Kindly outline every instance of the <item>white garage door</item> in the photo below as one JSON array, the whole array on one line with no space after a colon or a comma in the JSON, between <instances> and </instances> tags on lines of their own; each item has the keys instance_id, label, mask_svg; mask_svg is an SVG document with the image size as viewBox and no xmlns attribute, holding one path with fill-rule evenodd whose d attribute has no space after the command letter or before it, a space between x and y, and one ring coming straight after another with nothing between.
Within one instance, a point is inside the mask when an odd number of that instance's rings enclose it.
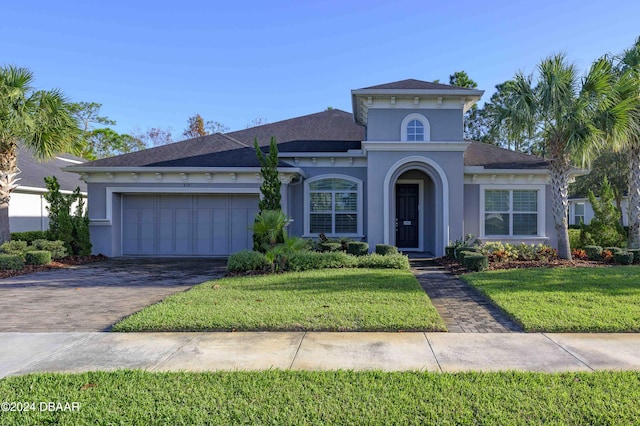
<instances>
[{"instance_id":1,"label":"white garage door","mask_svg":"<svg viewBox=\"0 0 640 426\"><path fill-rule=\"evenodd\" d=\"M123 218L122 237L123 255L227 255L245 249L252 249L252 234L250 227L258 210L258 196L241 194L171 195L138 195L123 194Z\"/></svg>"}]
</instances>

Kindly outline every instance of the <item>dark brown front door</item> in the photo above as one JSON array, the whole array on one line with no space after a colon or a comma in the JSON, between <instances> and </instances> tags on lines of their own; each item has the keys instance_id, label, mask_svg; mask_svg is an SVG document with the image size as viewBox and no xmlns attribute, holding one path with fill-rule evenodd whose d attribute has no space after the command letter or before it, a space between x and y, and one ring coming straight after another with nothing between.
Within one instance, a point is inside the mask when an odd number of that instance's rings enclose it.
<instances>
[{"instance_id":1,"label":"dark brown front door","mask_svg":"<svg viewBox=\"0 0 640 426\"><path fill-rule=\"evenodd\" d=\"M419 248L419 223L418 219L419 215L419 184L398 184L396 187L396 246L400 248Z\"/></svg>"}]
</instances>

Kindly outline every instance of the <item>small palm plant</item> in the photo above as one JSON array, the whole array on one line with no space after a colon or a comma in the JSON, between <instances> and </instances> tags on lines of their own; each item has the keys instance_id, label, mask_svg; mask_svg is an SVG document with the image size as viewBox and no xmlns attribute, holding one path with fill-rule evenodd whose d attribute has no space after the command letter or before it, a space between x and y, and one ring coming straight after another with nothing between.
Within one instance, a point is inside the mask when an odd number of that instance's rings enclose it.
<instances>
[{"instance_id":1,"label":"small palm plant","mask_svg":"<svg viewBox=\"0 0 640 426\"><path fill-rule=\"evenodd\" d=\"M288 223L289 219L286 214L279 210L264 210L257 215L254 223L251 229L254 234L254 250L264 253L273 248L278 244L284 242L286 234L285 227Z\"/></svg>"}]
</instances>

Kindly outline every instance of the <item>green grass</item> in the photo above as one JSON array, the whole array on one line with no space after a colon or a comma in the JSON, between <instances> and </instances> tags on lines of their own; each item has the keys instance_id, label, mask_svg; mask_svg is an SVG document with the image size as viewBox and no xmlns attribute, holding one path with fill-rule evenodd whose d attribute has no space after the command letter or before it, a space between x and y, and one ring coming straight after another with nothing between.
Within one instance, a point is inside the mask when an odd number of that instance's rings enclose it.
<instances>
[{"instance_id":1,"label":"green grass","mask_svg":"<svg viewBox=\"0 0 640 426\"><path fill-rule=\"evenodd\" d=\"M415 278L409 271L378 269L338 269L269 275L227 278L201 284L186 292L175 295L155 305L150 306L116 324L113 331L220 331L241 330L245 331L266 330L292 331L297 330L332 331L427 331L446 330L442 320Z\"/></svg>"},{"instance_id":2,"label":"green grass","mask_svg":"<svg viewBox=\"0 0 640 426\"><path fill-rule=\"evenodd\" d=\"M538 268L483 272L464 275L463 279L481 291L521 324L527 332L547 331L552 332L640 332L640 266L614 266L616 267L551 269Z\"/></svg>"},{"instance_id":3,"label":"green grass","mask_svg":"<svg viewBox=\"0 0 640 426\"><path fill-rule=\"evenodd\" d=\"M0 379L0 393L5 401L27 401L79 402L81 408L76 412L0 412L0 425L48 424L97 425L116 424L145 425L163 424L275 424L484 424L488 425L527 424L640 424L640 372L610 372L547 374L539 373L465 373L453 374L410 372L395 373L338 371L332 372L303 372L273 370L264 372L154 373L135 371L97 372L78 374L38 374Z\"/></svg>"}]
</instances>

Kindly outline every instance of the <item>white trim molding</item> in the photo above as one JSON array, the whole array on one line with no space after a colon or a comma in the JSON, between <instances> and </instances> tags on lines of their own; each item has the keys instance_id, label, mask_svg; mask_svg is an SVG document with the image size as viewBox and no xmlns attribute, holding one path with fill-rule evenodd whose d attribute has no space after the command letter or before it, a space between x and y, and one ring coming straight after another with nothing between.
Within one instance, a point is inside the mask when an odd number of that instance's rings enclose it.
<instances>
[{"instance_id":1,"label":"white trim molding","mask_svg":"<svg viewBox=\"0 0 640 426\"><path fill-rule=\"evenodd\" d=\"M479 225L480 227L479 238L483 240L526 240L547 239L545 223L546 223L546 206L545 202L546 194L546 187L544 184L530 185L510 184L512 185L502 184L483 184L479 185L480 193L479 201L480 205L480 212ZM485 190L530 190L537 191L537 235L512 235L512 230L513 223L510 223L510 235L491 235L487 236L485 233ZM511 218L513 213L513 201L510 197L510 202L509 213Z\"/></svg>"},{"instance_id":2,"label":"white trim molding","mask_svg":"<svg viewBox=\"0 0 640 426\"><path fill-rule=\"evenodd\" d=\"M371 151L384 151L407 152L464 152L471 143L462 141L438 141L418 142L384 141L362 141L362 149L364 153Z\"/></svg>"},{"instance_id":3,"label":"white trim molding","mask_svg":"<svg viewBox=\"0 0 640 426\"><path fill-rule=\"evenodd\" d=\"M408 133L407 129L410 122L415 120L420 122L423 126L424 132L424 139L421 141L410 141L413 142L430 142L430 123L428 119L424 115L416 113L411 113L406 116L403 120L401 124L401 141L406 142L408 141Z\"/></svg>"},{"instance_id":4,"label":"white trim molding","mask_svg":"<svg viewBox=\"0 0 640 426\"><path fill-rule=\"evenodd\" d=\"M310 233L310 216L311 212L310 205L310 193L309 184L317 181L329 179L340 179L355 183L357 186L357 229L356 233L343 234L329 233L324 233L328 236L333 237L341 237L362 238L363 234L363 218L364 214L363 203L363 181L352 176L339 174L322 174L304 181L304 194L303 201L304 223L304 237L317 237L320 233ZM335 216L335 210L330 213ZM340 192L338 189L333 192Z\"/></svg>"},{"instance_id":5,"label":"white trim molding","mask_svg":"<svg viewBox=\"0 0 640 426\"><path fill-rule=\"evenodd\" d=\"M392 226L391 209L391 193L396 191L391 189L391 185L395 186L397 179L402 172L410 170L418 170L422 171L431 177L436 188L436 204L441 203L441 207L440 212L436 211L436 227L441 226L441 238L440 245L436 238L435 255L440 256L444 255L444 248L449 240L449 183L445 172L437 162L427 157L419 156L410 156L397 161L391 166L387 172L384 180L383 189L383 242L391 245L390 230ZM433 176L434 172L437 176Z\"/></svg>"}]
</instances>

